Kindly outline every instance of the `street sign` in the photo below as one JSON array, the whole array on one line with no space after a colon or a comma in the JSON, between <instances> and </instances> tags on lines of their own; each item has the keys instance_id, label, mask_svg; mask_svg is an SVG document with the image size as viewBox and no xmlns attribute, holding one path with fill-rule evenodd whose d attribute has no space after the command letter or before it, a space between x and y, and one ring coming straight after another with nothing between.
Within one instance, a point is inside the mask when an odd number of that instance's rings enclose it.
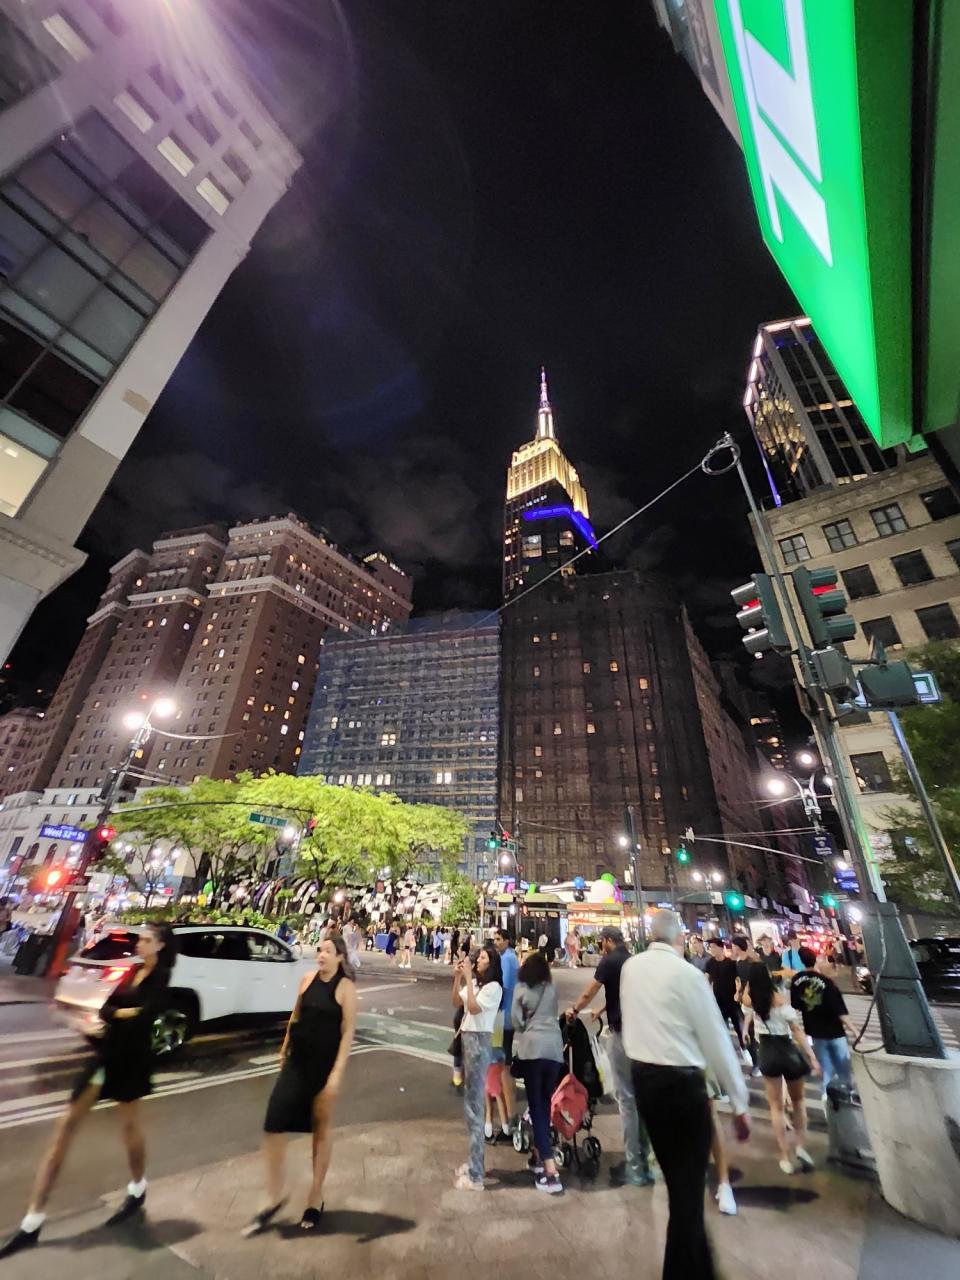
<instances>
[{"instance_id":1,"label":"street sign","mask_svg":"<svg viewBox=\"0 0 960 1280\"><path fill-rule=\"evenodd\" d=\"M85 843L88 831L67 825L42 825L39 832L40 837L56 840L62 840L74 843Z\"/></svg>"},{"instance_id":2,"label":"street sign","mask_svg":"<svg viewBox=\"0 0 960 1280\"><path fill-rule=\"evenodd\" d=\"M835 842L832 836L827 833L818 833L813 838L814 854L824 859L837 856L837 850Z\"/></svg>"},{"instance_id":3,"label":"street sign","mask_svg":"<svg viewBox=\"0 0 960 1280\"><path fill-rule=\"evenodd\" d=\"M764 241L810 319L875 439L885 448L913 436L912 229L911 217L913 4L872 0L716 0L716 11L754 200ZM953 385L956 405L955 329L950 326ZM955 200L949 213L951 227L955 222ZM953 315L955 300L943 307Z\"/></svg>"},{"instance_id":4,"label":"street sign","mask_svg":"<svg viewBox=\"0 0 960 1280\"><path fill-rule=\"evenodd\" d=\"M858 895L860 891L860 885L854 868L849 863L842 863L835 868L834 877L837 886L846 893Z\"/></svg>"},{"instance_id":5,"label":"street sign","mask_svg":"<svg viewBox=\"0 0 960 1280\"><path fill-rule=\"evenodd\" d=\"M934 674L927 671L913 671L913 677L920 704L935 704L941 702L941 693Z\"/></svg>"},{"instance_id":6,"label":"street sign","mask_svg":"<svg viewBox=\"0 0 960 1280\"><path fill-rule=\"evenodd\" d=\"M249 814L249 822L256 824L265 825L270 827L281 828L285 827L288 823L288 819L272 815L253 812Z\"/></svg>"}]
</instances>

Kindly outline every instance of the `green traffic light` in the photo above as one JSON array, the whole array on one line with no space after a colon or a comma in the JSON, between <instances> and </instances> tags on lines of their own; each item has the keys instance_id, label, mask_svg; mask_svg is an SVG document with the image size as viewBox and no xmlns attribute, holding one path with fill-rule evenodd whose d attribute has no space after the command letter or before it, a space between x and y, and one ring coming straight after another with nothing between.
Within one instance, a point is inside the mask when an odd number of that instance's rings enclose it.
<instances>
[{"instance_id":1,"label":"green traffic light","mask_svg":"<svg viewBox=\"0 0 960 1280\"><path fill-rule=\"evenodd\" d=\"M732 890L729 890L724 892L724 901L727 907L732 911L739 911L743 909L744 905L744 898L742 894Z\"/></svg>"},{"instance_id":2,"label":"green traffic light","mask_svg":"<svg viewBox=\"0 0 960 1280\"><path fill-rule=\"evenodd\" d=\"M690 862L691 854L682 846L676 850L676 858L679 864L686 864Z\"/></svg>"},{"instance_id":3,"label":"green traffic light","mask_svg":"<svg viewBox=\"0 0 960 1280\"><path fill-rule=\"evenodd\" d=\"M497 840L494 838L489 838L486 843L487 850L493 852L497 850L498 844Z\"/></svg>"},{"instance_id":4,"label":"green traffic light","mask_svg":"<svg viewBox=\"0 0 960 1280\"><path fill-rule=\"evenodd\" d=\"M836 909L838 905L838 901L835 895L831 894L824 894L821 900L824 907L830 909Z\"/></svg>"}]
</instances>

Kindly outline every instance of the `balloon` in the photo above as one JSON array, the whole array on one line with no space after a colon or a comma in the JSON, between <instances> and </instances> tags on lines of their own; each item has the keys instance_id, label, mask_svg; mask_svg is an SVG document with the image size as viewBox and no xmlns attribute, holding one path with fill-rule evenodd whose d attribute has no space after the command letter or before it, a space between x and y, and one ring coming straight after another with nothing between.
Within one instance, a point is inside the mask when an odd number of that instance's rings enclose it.
<instances>
[{"instance_id":1,"label":"balloon","mask_svg":"<svg viewBox=\"0 0 960 1280\"><path fill-rule=\"evenodd\" d=\"M612 873L608 872L604 873L600 876L600 879L610 884L615 885L616 883L616 878Z\"/></svg>"},{"instance_id":2,"label":"balloon","mask_svg":"<svg viewBox=\"0 0 960 1280\"><path fill-rule=\"evenodd\" d=\"M573 887L577 890L584 890L586 883L584 877L577 875L573 880Z\"/></svg>"}]
</instances>

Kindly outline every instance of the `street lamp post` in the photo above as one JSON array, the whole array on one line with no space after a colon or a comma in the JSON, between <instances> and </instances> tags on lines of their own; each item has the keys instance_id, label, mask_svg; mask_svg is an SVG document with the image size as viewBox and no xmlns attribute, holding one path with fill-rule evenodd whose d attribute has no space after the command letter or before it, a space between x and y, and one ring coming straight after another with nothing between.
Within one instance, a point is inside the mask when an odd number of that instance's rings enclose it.
<instances>
[{"instance_id":1,"label":"street lamp post","mask_svg":"<svg viewBox=\"0 0 960 1280\"><path fill-rule=\"evenodd\" d=\"M123 718L125 726L134 731L120 767L112 772L101 794L102 803L93 829L88 832L74 875L78 879L84 876L96 853L96 834L110 816L118 793L127 774L153 732L152 717L165 718L173 714L175 706L168 698L161 698L156 700L146 713L132 712ZM47 976L57 976L63 969L69 943L75 932L79 913L75 905L78 890L69 890L52 937L50 959L46 969Z\"/></svg>"}]
</instances>

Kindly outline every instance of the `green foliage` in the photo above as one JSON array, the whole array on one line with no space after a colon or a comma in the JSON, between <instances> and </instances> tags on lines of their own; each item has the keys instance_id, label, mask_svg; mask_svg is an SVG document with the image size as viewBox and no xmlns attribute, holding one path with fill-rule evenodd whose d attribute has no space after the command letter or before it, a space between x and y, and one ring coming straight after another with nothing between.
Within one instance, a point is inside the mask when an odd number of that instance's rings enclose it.
<instances>
[{"instance_id":1,"label":"green foliage","mask_svg":"<svg viewBox=\"0 0 960 1280\"><path fill-rule=\"evenodd\" d=\"M948 848L960 851L960 645L950 641L934 641L908 655L912 668L934 672L944 697L940 705L908 707L899 713L906 737L933 804ZM880 871L889 897L903 907L939 913L952 909L944 871L925 822L915 806L896 806L882 812L883 822L895 836L893 848L880 861ZM892 770L896 790L910 796L913 788L903 768Z\"/></svg>"}]
</instances>

